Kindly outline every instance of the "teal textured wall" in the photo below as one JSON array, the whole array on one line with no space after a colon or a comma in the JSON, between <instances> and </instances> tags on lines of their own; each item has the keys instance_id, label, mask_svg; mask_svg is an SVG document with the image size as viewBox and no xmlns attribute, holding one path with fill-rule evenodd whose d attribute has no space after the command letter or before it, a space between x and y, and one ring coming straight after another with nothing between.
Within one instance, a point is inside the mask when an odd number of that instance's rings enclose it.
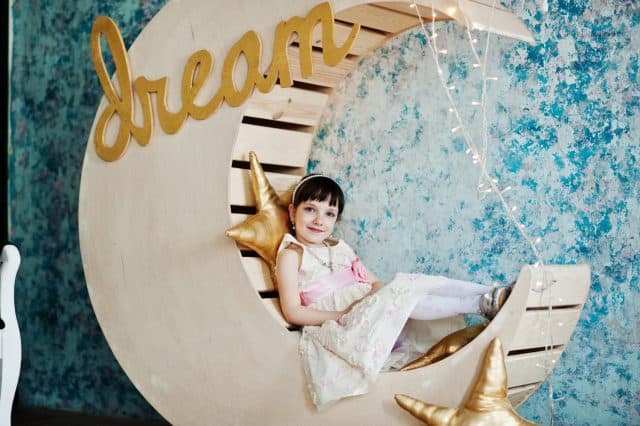
<instances>
[{"instance_id":1,"label":"teal textured wall","mask_svg":"<svg viewBox=\"0 0 640 426\"><path fill-rule=\"evenodd\" d=\"M503 184L515 186L509 199L521 208L522 218L532 233L544 237L540 247L547 262L567 263L586 262L593 267L593 286L579 325L554 375L557 424L638 424L640 420L639 289L640 259L640 186L639 101L640 12L635 1L564 1L551 1L545 15L533 1L511 1L507 5L530 26L538 42L536 46L496 39L491 64L499 80L490 86L490 168ZM77 205L81 165L88 135L101 92L90 61L87 42L94 17L106 13L118 23L128 46L165 1L132 2L112 1L43 2L18 0L13 4L14 24L10 119L12 134L9 157L11 238L22 250L23 261L16 287L16 303L22 331L24 361L18 395L24 404L148 418L156 415L135 390L113 358L92 312L83 276L78 244ZM473 190L477 177L460 141L450 134L451 123L419 30L397 38L362 63L332 100L315 140L309 168L333 174L346 186L349 202L341 230L375 272L386 279L397 269L443 273L488 282L508 282L532 256L491 196L480 202ZM475 111L469 102L477 96L461 30L442 24L449 51L446 67L464 105L465 118L471 123ZM519 411L532 420L547 421L547 398L543 389Z\"/></svg>"},{"instance_id":2,"label":"teal textured wall","mask_svg":"<svg viewBox=\"0 0 640 426\"><path fill-rule=\"evenodd\" d=\"M14 36L11 83L10 123L12 133L9 160L10 239L21 249L22 263L16 282L15 298L23 345L23 360L18 395L22 404L121 416L154 417L156 413L137 392L115 360L101 332L90 304L80 258L77 221L78 196L82 162L92 122L102 94L89 55L89 36L94 18L102 13L110 16L119 24L127 47L164 2L80 1L18 1L12 7Z\"/></svg>"}]
</instances>

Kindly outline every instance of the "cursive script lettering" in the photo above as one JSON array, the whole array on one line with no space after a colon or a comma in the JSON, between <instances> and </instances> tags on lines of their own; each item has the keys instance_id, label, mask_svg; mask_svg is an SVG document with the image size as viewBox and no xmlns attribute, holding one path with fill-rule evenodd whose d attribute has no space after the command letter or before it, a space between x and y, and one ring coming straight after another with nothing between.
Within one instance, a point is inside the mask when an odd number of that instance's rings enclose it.
<instances>
[{"instance_id":1,"label":"cursive script lettering","mask_svg":"<svg viewBox=\"0 0 640 426\"><path fill-rule=\"evenodd\" d=\"M191 55L184 66L181 84L181 110L174 112L168 110L167 103L167 76L154 80L140 76L133 81L122 37L114 21L104 16L98 17L93 25L90 43L92 59L108 105L99 115L94 134L95 149L99 157L106 161L114 161L122 157L132 137L143 147L151 141L154 118L154 112L151 94L155 94L155 107L158 120L163 131L169 135L178 132L188 117L203 120L213 115L223 102L233 107L237 107L247 100L255 88L264 93L270 92L278 80L281 87L289 87L293 84L286 50L295 32L298 38L301 75L306 79L313 74L311 31L320 23L322 27L322 43L323 61L329 66L335 66L347 55L359 31L359 24L354 24L348 37L341 46L337 46L334 39L334 16L330 3L321 3L313 8L305 17L295 17L277 24L271 64L266 72L261 71L260 62L262 45L259 35L254 31L248 31L232 46L226 56L221 69L221 83L216 93L203 105L198 105L195 100L213 70L215 60L207 50L199 50ZM108 74L101 46L101 36L106 39L115 67L116 88ZM234 72L240 58L244 58L247 64L247 73L241 85L236 84ZM107 143L107 127L116 115L118 119L118 130L112 143ZM134 121L134 95L140 101L142 122L139 126Z\"/></svg>"}]
</instances>

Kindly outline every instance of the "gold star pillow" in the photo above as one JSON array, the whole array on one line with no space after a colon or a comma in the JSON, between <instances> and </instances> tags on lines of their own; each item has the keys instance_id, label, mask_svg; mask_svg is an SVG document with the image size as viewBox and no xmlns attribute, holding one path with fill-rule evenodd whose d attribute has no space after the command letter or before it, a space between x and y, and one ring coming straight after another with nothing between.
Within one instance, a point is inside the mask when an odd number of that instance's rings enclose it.
<instances>
[{"instance_id":1,"label":"gold star pillow","mask_svg":"<svg viewBox=\"0 0 640 426\"><path fill-rule=\"evenodd\" d=\"M226 231L226 235L241 244L257 252L260 257L266 261L269 266L272 276L275 277L275 263L279 245L285 235L289 230L288 206L290 203L292 191L288 191L280 197L268 180L254 151L249 152L251 184L256 201L257 212L239 224Z\"/></svg>"},{"instance_id":2,"label":"gold star pillow","mask_svg":"<svg viewBox=\"0 0 640 426\"><path fill-rule=\"evenodd\" d=\"M519 416L510 404L507 395L507 376L502 345L498 338L494 338L489 345L471 393L467 398L463 406L459 408L443 407L426 403L403 394L396 394L395 399L398 404L414 416L429 425L438 426L485 426L490 425L513 426L535 426L536 424L528 421Z\"/></svg>"}]
</instances>

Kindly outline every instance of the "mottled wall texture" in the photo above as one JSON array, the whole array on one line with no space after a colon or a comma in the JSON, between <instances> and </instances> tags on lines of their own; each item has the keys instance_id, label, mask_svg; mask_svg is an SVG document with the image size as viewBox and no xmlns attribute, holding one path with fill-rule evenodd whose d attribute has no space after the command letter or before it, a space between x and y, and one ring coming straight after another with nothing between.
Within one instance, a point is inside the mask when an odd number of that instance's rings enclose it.
<instances>
[{"instance_id":1,"label":"mottled wall texture","mask_svg":"<svg viewBox=\"0 0 640 426\"><path fill-rule=\"evenodd\" d=\"M534 46L494 37L490 41L488 73L499 78L488 85L488 169L503 185L515 188L506 195L531 235L543 237L539 247L547 263L589 263L592 268L592 290L576 331L553 375L556 424L623 425L640 423L640 295L640 142L640 87L638 78L640 43L640 8L634 0L551 1L545 14L534 1L513 1L505 3L530 26L538 43ZM12 77L10 175L11 235L25 259L17 282L16 299L23 334L24 360L19 395L24 404L142 417L155 415L122 373L99 330L89 302L78 249L77 202L82 156L101 92L89 61L88 36L94 16L107 13L119 24L128 45L164 2L79 1L71 4L17 0L14 5L14 41ZM493 196L477 197L478 169L472 163L450 113L423 32L416 30L398 37L364 60L332 97L314 143L309 169L333 174L346 188L348 204L340 231L379 276L389 279L396 270L438 273L489 283L507 283L515 278L522 264L535 260ZM440 60L474 142L482 144L481 112L471 102L479 99L478 70L473 68L466 33L452 24L438 25L440 46L450 52ZM542 422L550 421L546 386L518 410L527 418Z\"/></svg>"}]
</instances>

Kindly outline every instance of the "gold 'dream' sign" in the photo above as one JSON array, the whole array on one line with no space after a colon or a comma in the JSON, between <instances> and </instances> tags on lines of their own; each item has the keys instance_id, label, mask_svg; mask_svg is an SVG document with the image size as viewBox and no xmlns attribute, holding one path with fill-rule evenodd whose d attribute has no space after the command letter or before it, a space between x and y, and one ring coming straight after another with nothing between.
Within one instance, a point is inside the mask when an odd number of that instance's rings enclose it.
<instances>
[{"instance_id":1,"label":"gold 'dream' sign","mask_svg":"<svg viewBox=\"0 0 640 426\"><path fill-rule=\"evenodd\" d=\"M150 94L156 93L156 106L159 123L166 134L178 133L188 116L201 121L211 116L224 101L233 108L241 105L252 93L256 87L263 93L270 92L278 80L281 87L290 87L293 83L289 67L287 48L294 32L298 35L300 54L300 67L302 76L308 78L313 74L311 34L317 24L322 24L322 49L324 62L329 66L336 66L347 55L360 29L359 24L354 24L349 35L341 47L337 47L334 38L334 17L331 5L326 1L314 7L305 18L297 16L279 23L276 27L272 61L267 72L261 72L260 63L262 45L259 35L254 31L247 31L231 48L225 58L221 72L221 83L217 92L203 105L196 104L195 100L213 68L213 56L206 50L198 50L190 56L184 67L181 85L182 109L176 112L169 111L166 103L167 89L167 76L153 81L140 75L133 82L123 40L115 22L106 16L99 16L94 23L91 34L90 46L93 63L108 104L98 117L95 132L95 146L98 156L105 161L115 161L122 157L132 136L142 147L150 142L153 126L153 109ZM120 93L115 88L108 74L99 39L104 35L115 65L115 75ZM247 72L244 83L238 88L234 79L234 71L241 54L246 58ZM119 118L119 127L112 145L106 142L106 128L116 113ZM138 96L142 109L142 125L134 124L134 96Z\"/></svg>"}]
</instances>

